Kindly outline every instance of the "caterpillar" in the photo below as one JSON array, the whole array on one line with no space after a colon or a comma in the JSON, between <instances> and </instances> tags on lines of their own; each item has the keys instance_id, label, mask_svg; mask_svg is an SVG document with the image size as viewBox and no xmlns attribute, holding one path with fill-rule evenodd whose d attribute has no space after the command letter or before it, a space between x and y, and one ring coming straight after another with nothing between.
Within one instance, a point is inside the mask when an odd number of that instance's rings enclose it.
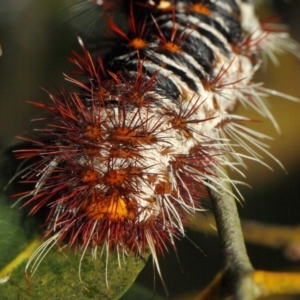
<instances>
[{"instance_id":1,"label":"caterpillar","mask_svg":"<svg viewBox=\"0 0 300 300\"><path fill-rule=\"evenodd\" d=\"M272 25L261 24L255 15L253 4L249 1L241 0L210 1L206 0L142 1L120 1L128 15L128 32L123 31L110 17L107 21L116 45L104 58L93 58L81 39L82 54L75 52L70 60L76 68L74 75L65 74L66 80L75 86L75 92L62 89L59 95L49 94L52 104L31 102L50 115L47 127L36 130L36 134L22 139L32 142L32 148L17 151L18 158L37 160L23 174L24 181L35 185L34 189L18 194L31 208L30 214L34 214L44 207L48 209L46 221L45 241L30 259L26 271L33 262L32 276L45 253L56 245L65 243L71 248L81 248L84 255L88 248L104 247L107 257L111 251L116 251L118 255L132 255L143 258L149 248L160 276L158 257L170 246L175 248L175 241L184 237L189 215L203 211L202 199L207 197L207 189L212 188L211 181L222 188L225 180L231 183L237 192L236 181L226 176L221 179L216 175L224 166L240 173L246 158L264 164L261 152L280 162L268 152L266 144L262 140L268 137L247 127L252 120L234 113L238 103L252 108L271 120L278 130L278 126L265 102L266 94L275 94L291 100L295 98L266 88L260 83L251 82L254 75L266 56L274 60L277 52L286 51L297 53L297 46L286 32L278 32ZM108 5L109 1L98 2L94 5Z\"/></svg>"}]
</instances>

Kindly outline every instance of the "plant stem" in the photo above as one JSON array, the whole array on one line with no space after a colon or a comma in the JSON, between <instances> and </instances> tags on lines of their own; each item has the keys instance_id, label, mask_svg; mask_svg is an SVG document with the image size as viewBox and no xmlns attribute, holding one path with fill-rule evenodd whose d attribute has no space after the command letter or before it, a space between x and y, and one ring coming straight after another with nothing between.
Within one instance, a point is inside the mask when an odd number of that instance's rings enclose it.
<instances>
[{"instance_id":1,"label":"plant stem","mask_svg":"<svg viewBox=\"0 0 300 300\"><path fill-rule=\"evenodd\" d=\"M254 270L248 257L244 241L239 217L235 200L232 194L231 187L227 180L225 170L220 170L217 175L223 178L225 187L221 187L211 182L214 188L210 189L210 196L212 205L212 209L215 217L221 245L223 262L223 269L225 272L224 283L233 294L235 300L246 300L255 299L254 291L251 279L251 274Z\"/></svg>"},{"instance_id":2,"label":"plant stem","mask_svg":"<svg viewBox=\"0 0 300 300\"><path fill-rule=\"evenodd\" d=\"M300 294L300 273L283 273L254 270L248 257L245 245L235 199L232 193L231 187L226 173L223 169L219 169L216 175L224 179L222 187L214 182L210 182L211 187L209 191L214 215L221 244L223 262L222 271L217 274L213 280L194 300L218 300L232 294L234 300L253 300L263 296L279 294Z\"/></svg>"}]
</instances>

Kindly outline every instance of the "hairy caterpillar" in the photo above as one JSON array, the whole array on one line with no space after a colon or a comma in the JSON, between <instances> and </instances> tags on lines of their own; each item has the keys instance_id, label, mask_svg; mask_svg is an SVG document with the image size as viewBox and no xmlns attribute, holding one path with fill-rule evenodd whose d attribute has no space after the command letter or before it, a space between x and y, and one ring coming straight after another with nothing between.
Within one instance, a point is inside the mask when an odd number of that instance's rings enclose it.
<instances>
[{"instance_id":1,"label":"hairy caterpillar","mask_svg":"<svg viewBox=\"0 0 300 300\"><path fill-rule=\"evenodd\" d=\"M211 180L222 186L222 181L214 175L221 164L237 170L243 163L243 155L238 153L241 146L248 152L248 158L264 163L255 148L268 154L264 144L260 140L266 136L246 128L244 124L252 120L232 114L238 102L252 107L276 123L264 102L263 95L271 91L250 80L260 64L263 52L273 58L274 51L283 49L294 51L295 44L284 34L285 43L281 43L282 36L269 28L261 26L254 15L252 5L247 1L142 1L124 4L129 16L129 33L123 32L113 21L109 21L110 28L116 34L115 41L118 45L109 56L102 60L93 60L82 43L83 55L75 53L72 62L78 67L79 79L66 75L66 79L79 87L77 92L62 91L60 96L50 95L53 105L38 103L33 104L48 111L53 117L52 125L40 130L38 139L32 139L35 148L18 152L20 157L38 157L39 161L33 165L26 175L26 181L36 183L35 190L24 193L34 213L44 206L49 207L47 236L52 235L36 254L42 253L63 240L71 247L78 246L85 250L90 247L104 246L108 254L112 249L125 254L131 252L138 257L144 255L148 246L151 250L154 261L159 271L157 255L163 252L168 243L175 246L175 240L185 235L184 227L187 215L202 210L201 201Z\"/></svg>"}]
</instances>

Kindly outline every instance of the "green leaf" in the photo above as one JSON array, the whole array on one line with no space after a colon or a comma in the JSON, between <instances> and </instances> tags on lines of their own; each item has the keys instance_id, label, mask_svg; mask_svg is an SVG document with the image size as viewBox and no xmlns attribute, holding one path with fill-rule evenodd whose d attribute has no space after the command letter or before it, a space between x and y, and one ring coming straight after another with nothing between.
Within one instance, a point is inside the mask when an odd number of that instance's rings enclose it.
<instances>
[{"instance_id":1,"label":"green leaf","mask_svg":"<svg viewBox=\"0 0 300 300\"><path fill-rule=\"evenodd\" d=\"M7 196L3 195L0 198L0 291L1 299L8 300L23 299L38 300L61 299L119 299L122 295L133 283L139 273L145 265L145 261L131 256L121 257L120 268L116 252L109 253L108 261L106 264L106 250L100 258L101 249L99 249L96 259L93 259L91 249L87 250L82 261L80 274L83 281L80 281L79 274L79 264L81 257L80 251L75 255L72 249L60 249L60 251L55 247L50 251L42 261L33 277L29 278L25 276L25 266L27 261L23 257L29 257L33 250L25 251L28 246L42 243L43 242L33 243L34 238L38 233L38 227L35 220L31 217L24 217L24 210L15 207L11 208L14 201ZM5 271L9 263L16 258L20 258L22 253L22 263L15 263L15 269L9 265L11 270ZM0 181L0 186L4 184L5 180ZM106 282L106 271L108 284ZM5 159L5 164L7 164L7 159ZM1 171L5 170L1 167Z\"/></svg>"},{"instance_id":2,"label":"green leaf","mask_svg":"<svg viewBox=\"0 0 300 300\"><path fill-rule=\"evenodd\" d=\"M93 260L91 255L86 255L83 260L81 274L83 281L80 283L78 271L79 255L74 255L71 251L65 256L63 252L59 252L51 251L42 262L34 276L29 282L24 275L25 262L13 271L8 281L0 286L1 299L92 299L118 299L133 283L137 275L144 266L144 262L130 257L126 259L126 263L119 267L116 255L110 253L108 265L108 279L109 287L107 287L105 277L105 271L106 265L104 259L99 259Z\"/></svg>"}]
</instances>

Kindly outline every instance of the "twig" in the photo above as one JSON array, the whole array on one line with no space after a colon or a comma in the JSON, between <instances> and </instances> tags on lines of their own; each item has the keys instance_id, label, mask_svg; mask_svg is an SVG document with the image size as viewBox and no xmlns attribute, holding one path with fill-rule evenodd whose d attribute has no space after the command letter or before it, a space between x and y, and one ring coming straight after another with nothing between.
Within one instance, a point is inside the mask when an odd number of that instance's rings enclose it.
<instances>
[{"instance_id":1,"label":"twig","mask_svg":"<svg viewBox=\"0 0 300 300\"><path fill-rule=\"evenodd\" d=\"M223 267L221 272L217 274L213 280L202 293L197 296L195 300L215 300L222 299L229 294L232 294L234 300L253 300L263 296L278 294L293 294L300 293L300 273L283 273L254 270L247 254L235 200L232 194L230 185L224 179L224 190L212 182L213 187L210 191L210 195L212 204L212 208L215 218L220 240L223 259ZM225 177L226 173L222 170L216 175Z\"/></svg>"},{"instance_id":2,"label":"twig","mask_svg":"<svg viewBox=\"0 0 300 300\"><path fill-rule=\"evenodd\" d=\"M215 218L220 240L223 259L224 283L233 294L235 300L250 300L255 299L250 274L254 271L247 253L243 237L242 231L235 200L232 194L231 187L227 180L224 177L224 171L220 172L216 175L224 179L224 186L221 190L221 187L211 182L214 186L215 190L210 188L210 196L212 204L212 208Z\"/></svg>"}]
</instances>

